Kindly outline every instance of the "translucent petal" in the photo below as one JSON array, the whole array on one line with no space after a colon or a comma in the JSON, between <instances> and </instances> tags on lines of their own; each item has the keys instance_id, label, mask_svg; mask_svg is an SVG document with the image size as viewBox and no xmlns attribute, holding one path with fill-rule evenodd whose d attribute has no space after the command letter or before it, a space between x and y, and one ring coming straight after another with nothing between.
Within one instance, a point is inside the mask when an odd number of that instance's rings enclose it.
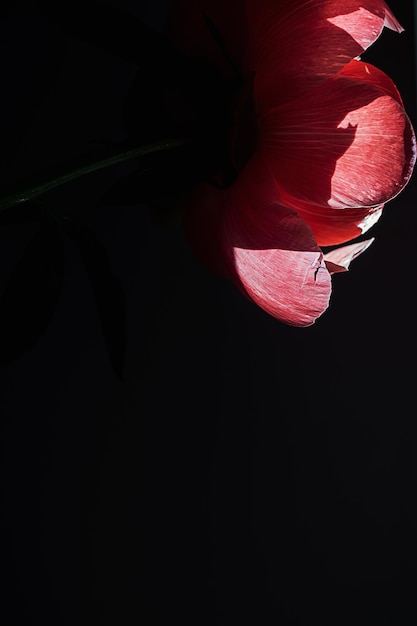
<instances>
[{"instance_id":1,"label":"translucent petal","mask_svg":"<svg viewBox=\"0 0 417 626\"><path fill-rule=\"evenodd\" d=\"M271 109L261 119L259 146L264 153L277 180L285 203L295 207L298 201L336 208L372 207L383 204L396 196L407 183L411 176L415 162L415 135L410 121L399 101L387 93L386 84L381 88L375 86L375 80L369 83L363 80L339 74L323 83L304 97L287 105Z\"/></svg>"},{"instance_id":2,"label":"translucent petal","mask_svg":"<svg viewBox=\"0 0 417 626\"><path fill-rule=\"evenodd\" d=\"M236 283L250 298L271 315L290 325L303 326L311 325L328 307L331 290L330 275L325 266L322 253L316 242L308 225L297 213L281 204L275 182L261 158L255 156L246 166L231 190L227 205L227 211L223 229L223 245L229 264L230 272Z\"/></svg>"},{"instance_id":3,"label":"translucent petal","mask_svg":"<svg viewBox=\"0 0 417 626\"><path fill-rule=\"evenodd\" d=\"M340 272L344 272L348 270L351 262L364 252L373 243L374 238L365 240L348 245L337 248L325 254L324 259L328 270L331 274Z\"/></svg>"},{"instance_id":4,"label":"translucent petal","mask_svg":"<svg viewBox=\"0 0 417 626\"><path fill-rule=\"evenodd\" d=\"M250 28L250 40L247 58L247 71L256 70L256 94L261 110L264 106L277 105L290 101L307 92L321 82L337 73L343 66L362 53L380 36L384 25L399 32L403 29L383 0L280 0L247 0L248 19Z\"/></svg>"}]
</instances>

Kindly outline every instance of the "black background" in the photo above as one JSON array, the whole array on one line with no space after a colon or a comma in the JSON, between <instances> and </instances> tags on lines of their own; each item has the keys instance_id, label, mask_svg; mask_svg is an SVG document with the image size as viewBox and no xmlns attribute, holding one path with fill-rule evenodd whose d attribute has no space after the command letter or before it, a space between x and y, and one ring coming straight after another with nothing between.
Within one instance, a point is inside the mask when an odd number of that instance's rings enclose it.
<instances>
[{"instance_id":1,"label":"black background","mask_svg":"<svg viewBox=\"0 0 417 626\"><path fill-rule=\"evenodd\" d=\"M284 326L247 301L231 286L202 268L189 249L180 228L159 229L151 219L146 206L133 202L104 201L113 184L136 167L131 163L98 172L48 194L48 205L81 216L105 247L112 272L122 281L127 305L127 347L123 383L112 369L81 255L68 239L63 239L67 273L46 329L28 352L1 367L1 621L2 625L211 625L376 625L417 626L416 562L417 550L415 356L416 178L390 203L371 233L377 239L347 274L335 276L331 307L312 327L303 330ZM164 2L3 2L0 17L2 107L0 153L3 184L126 138L126 124L143 113L151 88L137 67L147 61L143 43L135 41L135 17L157 26L164 14ZM414 16L411 2L389 4L406 31L399 35L386 30L366 56L396 81L414 126L416 119ZM0 286L3 290L25 248L38 231L39 223L0 224ZM39 264L29 278L34 285L29 299L21 296L22 311L1 330L13 338L24 336L38 303Z\"/></svg>"}]
</instances>

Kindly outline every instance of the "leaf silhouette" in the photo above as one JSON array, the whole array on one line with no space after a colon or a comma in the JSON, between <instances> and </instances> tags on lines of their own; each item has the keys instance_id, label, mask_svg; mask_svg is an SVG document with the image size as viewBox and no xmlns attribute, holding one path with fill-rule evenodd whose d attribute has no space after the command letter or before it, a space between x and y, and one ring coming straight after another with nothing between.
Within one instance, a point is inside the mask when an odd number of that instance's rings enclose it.
<instances>
[{"instance_id":1,"label":"leaf silhouette","mask_svg":"<svg viewBox=\"0 0 417 626\"><path fill-rule=\"evenodd\" d=\"M55 222L48 220L43 220L35 234L25 249L10 274L0 299L0 366L5 366L17 360L31 349L46 331L51 320L60 295L65 266L65 258L61 234L58 226Z\"/></svg>"},{"instance_id":2,"label":"leaf silhouette","mask_svg":"<svg viewBox=\"0 0 417 626\"><path fill-rule=\"evenodd\" d=\"M74 218L64 218L62 222L66 234L78 250L83 261L95 302L103 334L108 355L112 368L121 381L123 378L123 371L126 346L126 308L124 290L121 281L111 270L105 246L89 228L86 224Z\"/></svg>"}]
</instances>

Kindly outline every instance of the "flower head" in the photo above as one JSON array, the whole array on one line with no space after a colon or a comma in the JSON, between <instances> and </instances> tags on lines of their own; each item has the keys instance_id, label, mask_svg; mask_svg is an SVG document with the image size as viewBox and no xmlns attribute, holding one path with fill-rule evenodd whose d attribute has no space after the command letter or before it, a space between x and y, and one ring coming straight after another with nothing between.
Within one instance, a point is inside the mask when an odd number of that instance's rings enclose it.
<instances>
[{"instance_id":1,"label":"flower head","mask_svg":"<svg viewBox=\"0 0 417 626\"><path fill-rule=\"evenodd\" d=\"M171 25L174 37L184 54L203 56L214 63L226 82L239 86L231 90L231 124L226 143L227 162L234 174L222 189L203 182L196 189L186 221L186 228L190 241L199 257L214 270L232 279L245 295L274 317L288 324L299 326L310 326L328 308L332 274L347 270L350 262L369 246L372 239L359 241L325 252L323 248L343 245L366 232L380 217L384 206L404 188L411 176L416 156L414 131L396 86L384 72L360 59L360 55L380 36L384 26L401 33L403 29L383 0L229 0L212 0L193 2L177 0Z\"/></svg>"}]
</instances>

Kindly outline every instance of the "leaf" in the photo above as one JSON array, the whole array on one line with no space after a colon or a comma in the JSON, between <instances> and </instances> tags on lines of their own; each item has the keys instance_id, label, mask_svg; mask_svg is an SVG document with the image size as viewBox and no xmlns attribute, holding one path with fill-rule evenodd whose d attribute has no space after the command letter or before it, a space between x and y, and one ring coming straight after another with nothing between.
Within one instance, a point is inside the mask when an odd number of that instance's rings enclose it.
<instances>
[{"instance_id":1,"label":"leaf","mask_svg":"<svg viewBox=\"0 0 417 626\"><path fill-rule=\"evenodd\" d=\"M102 330L109 359L112 367L119 379L123 380L123 371L126 348L126 306L123 286L120 280L112 271L110 267L106 250L103 244L89 228L86 224L73 218L64 218L62 222L65 232L80 253L90 284Z\"/></svg>"},{"instance_id":2,"label":"leaf","mask_svg":"<svg viewBox=\"0 0 417 626\"><path fill-rule=\"evenodd\" d=\"M65 259L61 234L57 224L45 219L40 225L38 230L24 250L19 260L12 270L0 299L0 366L5 366L17 360L30 350L39 340L47 329L59 299L64 275Z\"/></svg>"}]
</instances>

